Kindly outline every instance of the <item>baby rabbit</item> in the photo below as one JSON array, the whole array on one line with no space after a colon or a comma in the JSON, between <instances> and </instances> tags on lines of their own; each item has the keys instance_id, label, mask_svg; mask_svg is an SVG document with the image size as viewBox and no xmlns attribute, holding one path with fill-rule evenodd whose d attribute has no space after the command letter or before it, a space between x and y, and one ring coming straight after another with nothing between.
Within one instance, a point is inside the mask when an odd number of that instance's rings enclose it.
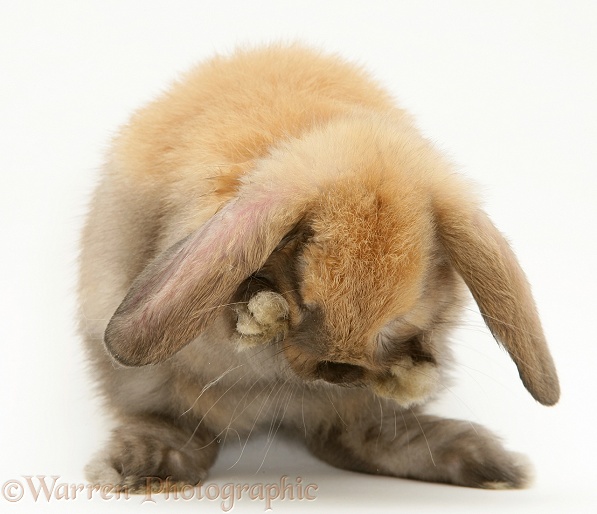
<instances>
[{"instance_id":1,"label":"baby rabbit","mask_svg":"<svg viewBox=\"0 0 597 514\"><path fill-rule=\"evenodd\" d=\"M296 46L279 45L216 57L196 68L155 101L135 113L116 139L93 199L83 236L80 275L81 331L103 399L118 423L105 449L87 466L88 480L140 492L153 477L181 485L203 482L228 431L240 439L262 429L282 429L303 441L314 455L338 468L481 488L517 488L526 486L530 474L523 458L504 449L493 433L471 423L424 414L420 407L444 388L450 361L449 336L470 290L491 332L514 360L525 388L542 404L554 405L559 397L558 380L527 281L510 247L481 209L469 187L437 150L417 132L411 119L364 71L339 59Z\"/></svg>"}]
</instances>

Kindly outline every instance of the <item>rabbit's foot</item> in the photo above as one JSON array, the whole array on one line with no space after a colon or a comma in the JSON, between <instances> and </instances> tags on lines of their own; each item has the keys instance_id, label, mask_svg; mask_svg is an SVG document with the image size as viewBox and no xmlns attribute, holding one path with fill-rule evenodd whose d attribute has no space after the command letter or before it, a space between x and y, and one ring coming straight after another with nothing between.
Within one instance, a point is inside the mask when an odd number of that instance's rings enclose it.
<instances>
[{"instance_id":1,"label":"rabbit's foot","mask_svg":"<svg viewBox=\"0 0 597 514\"><path fill-rule=\"evenodd\" d=\"M86 479L92 484L104 489L141 494L165 492L200 484L205 480L208 470L214 462L218 452L218 444L208 434L202 433L192 434L163 420L146 417L132 418L126 423L116 428L106 448L96 455L85 468Z\"/></svg>"},{"instance_id":2,"label":"rabbit's foot","mask_svg":"<svg viewBox=\"0 0 597 514\"><path fill-rule=\"evenodd\" d=\"M485 428L465 421L444 419L416 412L412 409L406 411L396 411L384 419L371 422L359 427L357 423L349 424L349 429L338 421L335 425L327 425L312 435L308 441L308 446L314 454L331 464L341 468L376 474L383 474L434 482L440 482L469 487L491 489L517 489L527 487L532 480L532 468L526 456L505 450L498 438Z\"/></svg>"},{"instance_id":3,"label":"rabbit's foot","mask_svg":"<svg viewBox=\"0 0 597 514\"><path fill-rule=\"evenodd\" d=\"M289 306L285 299L279 294L269 291L261 291L254 295L246 304L242 303L235 306L237 317L236 330L239 336L239 341L242 345L249 346L272 342L278 342L284 339L288 330L288 322Z\"/></svg>"}]
</instances>

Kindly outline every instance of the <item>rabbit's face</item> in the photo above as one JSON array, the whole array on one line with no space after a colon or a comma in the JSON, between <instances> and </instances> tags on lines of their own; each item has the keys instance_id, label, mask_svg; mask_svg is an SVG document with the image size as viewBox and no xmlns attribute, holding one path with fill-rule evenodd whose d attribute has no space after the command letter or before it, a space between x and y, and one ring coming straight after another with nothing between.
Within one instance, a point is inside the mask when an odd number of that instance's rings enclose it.
<instances>
[{"instance_id":1,"label":"rabbit's face","mask_svg":"<svg viewBox=\"0 0 597 514\"><path fill-rule=\"evenodd\" d=\"M288 332L279 344L291 373L306 381L320 380L342 386L367 387L406 406L424 401L436 390L440 379L439 365L446 360L443 336L449 325L461 288L461 282L439 248L427 203L412 195L384 191L382 185L362 182L337 185L320 196L315 207L292 232L286 236L261 269L241 285L237 300L245 302L261 291L272 291L282 295L288 304Z\"/></svg>"}]
</instances>

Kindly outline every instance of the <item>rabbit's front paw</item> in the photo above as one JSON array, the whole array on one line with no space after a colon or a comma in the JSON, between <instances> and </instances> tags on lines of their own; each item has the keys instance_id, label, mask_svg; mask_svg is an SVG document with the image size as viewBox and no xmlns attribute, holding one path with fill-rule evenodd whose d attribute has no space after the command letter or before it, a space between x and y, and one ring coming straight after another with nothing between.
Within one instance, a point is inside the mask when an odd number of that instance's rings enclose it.
<instances>
[{"instance_id":1,"label":"rabbit's front paw","mask_svg":"<svg viewBox=\"0 0 597 514\"><path fill-rule=\"evenodd\" d=\"M525 488L532 482L533 470L529 460L524 455L506 450L498 439L486 430L478 426L474 427L471 423L470 429L458 434L450 441L434 452L435 464L447 472L446 481L459 485L471 487L491 489L514 489Z\"/></svg>"},{"instance_id":2,"label":"rabbit's front paw","mask_svg":"<svg viewBox=\"0 0 597 514\"><path fill-rule=\"evenodd\" d=\"M239 342L244 345L253 346L258 344L282 341L286 335L288 328L288 322L289 306L285 299L279 294L269 291L261 291L253 296L248 303L235 306L237 317L236 331L239 335Z\"/></svg>"},{"instance_id":3,"label":"rabbit's front paw","mask_svg":"<svg viewBox=\"0 0 597 514\"><path fill-rule=\"evenodd\" d=\"M191 434L162 420L147 418L132 419L115 429L107 446L90 461L85 470L86 478L91 484L112 490L141 494L151 492L163 492L186 486L194 486L204 481L208 470L215 460L219 448L212 436L203 433Z\"/></svg>"},{"instance_id":4,"label":"rabbit's front paw","mask_svg":"<svg viewBox=\"0 0 597 514\"><path fill-rule=\"evenodd\" d=\"M490 489L518 489L528 487L532 480L532 467L529 461L525 455L513 452L504 452L496 455L491 455L484 459L469 455L467 459L463 459L460 463L460 472L462 485Z\"/></svg>"}]
</instances>

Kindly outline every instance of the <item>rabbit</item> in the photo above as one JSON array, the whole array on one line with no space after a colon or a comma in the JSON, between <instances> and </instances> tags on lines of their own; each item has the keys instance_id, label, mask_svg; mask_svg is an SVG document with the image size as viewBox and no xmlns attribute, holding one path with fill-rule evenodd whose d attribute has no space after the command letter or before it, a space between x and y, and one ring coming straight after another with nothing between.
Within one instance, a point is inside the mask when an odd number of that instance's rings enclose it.
<instances>
[{"instance_id":1,"label":"rabbit","mask_svg":"<svg viewBox=\"0 0 597 514\"><path fill-rule=\"evenodd\" d=\"M165 478L173 486L203 483L226 435L243 441L259 431L281 432L304 443L309 452L332 466L353 471L488 489L528 487L533 472L525 456L508 451L491 431L468 421L441 418L424 412L424 405L444 390L452 367L450 336L471 293L491 333L510 355L528 392L541 404L554 405L560 396L558 379L528 283L510 247L484 211L470 182L454 171L454 165L420 134L413 120L364 69L339 57L298 45L277 44L218 55L191 70L154 101L137 111L115 137L92 200L82 236L79 280L80 330L98 392L116 423L107 444L85 468L88 481L141 493L148 484L159 490Z\"/></svg>"}]
</instances>

